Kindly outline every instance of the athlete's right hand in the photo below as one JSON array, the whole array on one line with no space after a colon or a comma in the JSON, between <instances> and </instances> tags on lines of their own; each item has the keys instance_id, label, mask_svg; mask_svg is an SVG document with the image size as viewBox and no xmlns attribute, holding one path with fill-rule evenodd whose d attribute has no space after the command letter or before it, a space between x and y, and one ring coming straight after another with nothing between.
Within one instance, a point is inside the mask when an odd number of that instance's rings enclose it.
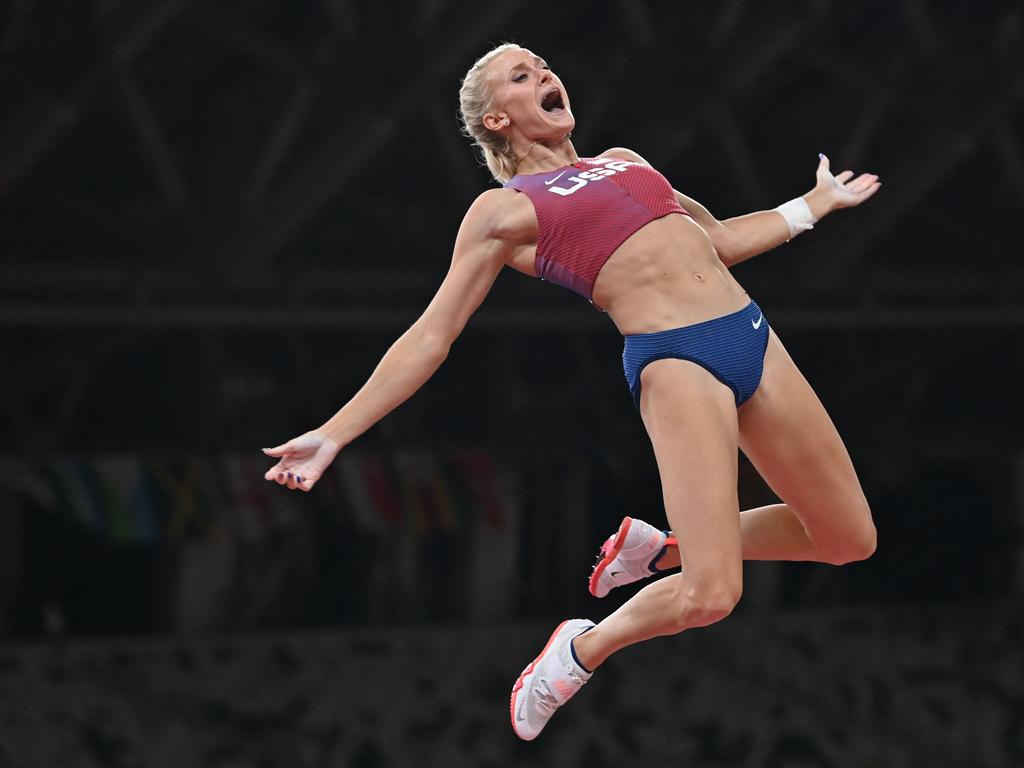
<instances>
[{"instance_id":1,"label":"athlete's right hand","mask_svg":"<svg viewBox=\"0 0 1024 768\"><path fill-rule=\"evenodd\" d=\"M280 459L277 464L265 473L265 479L286 486L290 489L309 491L321 477L340 450L340 445L324 435L315 431L310 431L277 447L262 449L265 455Z\"/></svg>"}]
</instances>

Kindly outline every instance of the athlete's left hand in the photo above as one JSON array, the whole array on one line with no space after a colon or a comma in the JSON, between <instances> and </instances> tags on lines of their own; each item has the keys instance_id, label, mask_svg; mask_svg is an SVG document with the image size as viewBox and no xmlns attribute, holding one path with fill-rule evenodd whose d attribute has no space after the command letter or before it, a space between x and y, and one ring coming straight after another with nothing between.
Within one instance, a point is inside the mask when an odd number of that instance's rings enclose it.
<instances>
[{"instance_id":1,"label":"athlete's left hand","mask_svg":"<svg viewBox=\"0 0 1024 768\"><path fill-rule=\"evenodd\" d=\"M857 206L869 199L879 190L881 183L877 174L864 173L854 178L854 171L846 170L834 176L830 171L830 165L828 157L821 153L816 175L817 183L810 196L817 198L827 205L826 210Z\"/></svg>"}]
</instances>

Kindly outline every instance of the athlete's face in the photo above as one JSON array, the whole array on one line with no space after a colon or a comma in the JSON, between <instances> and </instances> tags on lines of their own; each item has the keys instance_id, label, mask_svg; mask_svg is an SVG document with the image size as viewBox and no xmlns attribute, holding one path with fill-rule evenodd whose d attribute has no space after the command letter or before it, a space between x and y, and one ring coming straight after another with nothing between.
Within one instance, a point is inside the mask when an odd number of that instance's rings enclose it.
<instances>
[{"instance_id":1,"label":"athlete's face","mask_svg":"<svg viewBox=\"0 0 1024 768\"><path fill-rule=\"evenodd\" d=\"M572 130L575 124L566 90L560 80L548 67L545 61L526 49L511 49L499 55L488 66L488 80L492 89L494 108L488 115L496 118L492 130L502 130L501 120L506 116L510 122L509 128L515 128L527 139L561 138Z\"/></svg>"}]
</instances>

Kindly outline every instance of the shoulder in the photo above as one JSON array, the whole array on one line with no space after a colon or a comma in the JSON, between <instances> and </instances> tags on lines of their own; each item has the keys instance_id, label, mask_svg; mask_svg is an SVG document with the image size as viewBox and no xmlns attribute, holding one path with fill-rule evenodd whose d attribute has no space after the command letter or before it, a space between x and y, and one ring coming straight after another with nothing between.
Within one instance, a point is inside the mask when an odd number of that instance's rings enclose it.
<instances>
[{"instance_id":1,"label":"shoulder","mask_svg":"<svg viewBox=\"0 0 1024 768\"><path fill-rule=\"evenodd\" d=\"M501 187L489 189L478 195L468 209L467 216L486 218L492 218L500 215L512 205L520 195L515 189Z\"/></svg>"},{"instance_id":2,"label":"shoulder","mask_svg":"<svg viewBox=\"0 0 1024 768\"><path fill-rule=\"evenodd\" d=\"M536 222L532 205L526 196L510 188L498 188L488 190L480 194L469 207L460 226L459 239L465 243L475 242L479 243L503 241L506 246L512 246L523 240L529 239L531 225L536 228Z\"/></svg>"},{"instance_id":3,"label":"shoulder","mask_svg":"<svg viewBox=\"0 0 1024 768\"><path fill-rule=\"evenodd\" d=\"M641 155L630 149L622 147L612 147L599 154L598 157L608 157L627 161L645 165L650 165Z\"/></svg>"},{"instance_id":4,"label":"shoulder","mask_svg":"<svg viewBox=\"0 0 1024 768\"><path fill-rule=\"evenodd\" d=\"M526 196L510 188L488 189L480 194L470 206L463 221L463 228L471 230L479 236L486 238L503 239L514 239L517 233L529 225L534 216L532 205Z\"/></svg>"}]
</instances>

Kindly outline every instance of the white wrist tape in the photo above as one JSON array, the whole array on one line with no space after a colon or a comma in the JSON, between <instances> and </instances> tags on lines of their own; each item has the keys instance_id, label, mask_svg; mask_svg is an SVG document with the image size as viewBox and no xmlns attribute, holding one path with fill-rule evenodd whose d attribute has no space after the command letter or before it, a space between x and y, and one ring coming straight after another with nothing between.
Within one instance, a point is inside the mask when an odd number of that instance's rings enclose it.
<instances>
[{"instance_id":1,"label":"white wrist tape","mask_svg":"<svg viewBox=\"0 0 1024 768\"><path fill-rule=\"evenodd\" d=\"M806 200L802 197L797 197L773 209L783 216L788 226L791 239L801 232L811 229L818 220L813 214Z\"/></svg>"}]
</instances>

